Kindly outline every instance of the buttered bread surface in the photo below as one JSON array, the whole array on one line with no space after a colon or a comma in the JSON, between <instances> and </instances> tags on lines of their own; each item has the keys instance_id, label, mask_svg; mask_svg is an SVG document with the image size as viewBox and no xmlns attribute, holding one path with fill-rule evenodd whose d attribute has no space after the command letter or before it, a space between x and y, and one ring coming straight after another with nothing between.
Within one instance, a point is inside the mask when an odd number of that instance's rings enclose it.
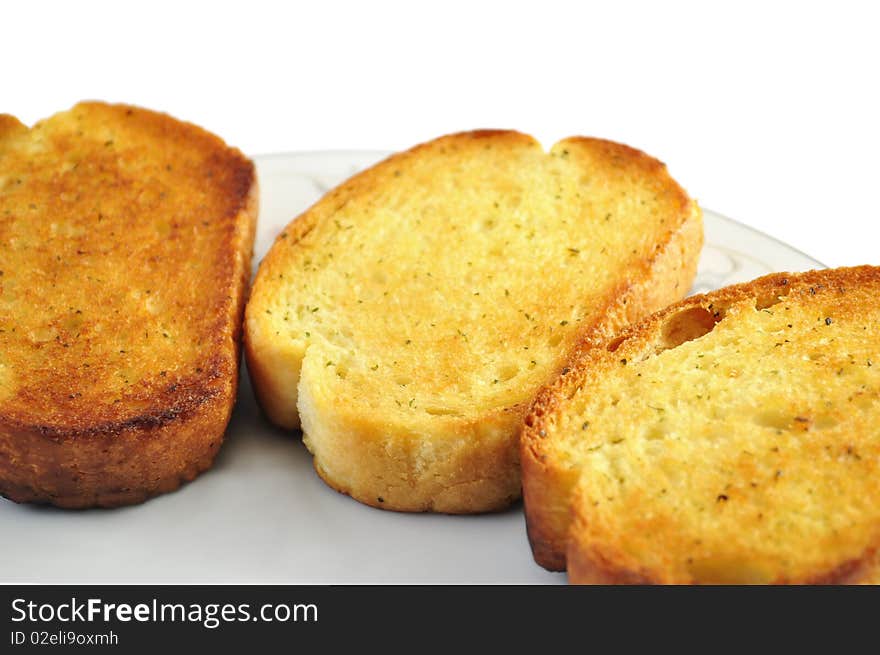
<instances>
[{"instance_id":1,"label":"buttered bread surface","mask_svg":"<svg viewBox=\"0 0 880 655\"><path fill-rule=\"evenodd\" d=\"M336 488L370 504L391 509L466 512L500 508L520 496L515 442L519 422L534 392L561 368L577 341L593 330L611 329L685 294L692 280L702 236L699 210L656 160L627 147L596 139L568 138L546 152L532 138L519 133L485 131L448 136L394 156L331 191L280 235L260 268L247 311L246 338L249 365L261 403L271 419L287 428L301 426L319 473Z\"/></svg>"}]
</instances>

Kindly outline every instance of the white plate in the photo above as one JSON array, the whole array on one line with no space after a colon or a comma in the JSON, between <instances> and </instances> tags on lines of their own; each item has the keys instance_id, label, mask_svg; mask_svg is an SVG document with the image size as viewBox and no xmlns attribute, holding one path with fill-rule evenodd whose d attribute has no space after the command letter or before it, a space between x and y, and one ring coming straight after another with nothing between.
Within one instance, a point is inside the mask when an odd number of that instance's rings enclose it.
<instances>
[{"instance_id":1,"label":"white plate","mask_svg":"<svg viewBox=\"0 0 880 655\"><path fill-rule=\"evenodd\" d=\"M563 583L565 575L548 573L532 562L520 505L503 513L468 517L400 514L366 507L324 486L312 469L310 456L296 436L270 427L258 412L245 374L225 445L212 470L182 489L139 506L110 510L66 511L50 508L19 505L0 499L0 582L89 583L408 583ZM270 155L256 158L261 186L261 210L255 262L262 258L275 236L290 220L338 182L381 158L383 153L329 152ZM704 210L706 241L694 290L702 291L749 279L771 271L819 268L823 265L788 246L712 212Z\"/></svg>"}]
</instances>

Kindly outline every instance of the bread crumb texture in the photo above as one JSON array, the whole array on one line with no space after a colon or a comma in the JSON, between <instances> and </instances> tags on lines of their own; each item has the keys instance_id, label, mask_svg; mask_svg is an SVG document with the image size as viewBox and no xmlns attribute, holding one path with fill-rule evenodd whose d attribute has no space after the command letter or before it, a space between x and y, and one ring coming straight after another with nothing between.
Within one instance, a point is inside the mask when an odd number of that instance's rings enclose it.
<instances>
[{"instance_id":1,"label":"bread crumb texture","mask_svg":"<svg viewBox=\"0 0 880 655\"><path fill-rule=\"evenodd\" d=\"M633 286L651 277L652 265L686 224L691 245L701 242L699 211L657 161L626 147L593 139L567 139L546 152L530 137L513 132L476 132L445 137L392 157L340 186L286 228L261 266L246 316L249 362L262 403L272 420L292 428L301 422L319 472L334 486L370 504L399 510L477 511L505 506L520 494L515 436L525 408L536 390L558 372L576 341L592 329L621 323L624 315L609 317L609 308ZM656 291L630 298L636 313L658 295L667 301L685 294L693 274L697 253L676 251Z\"/></svg>"},{"instance_id":2,"label":"bread crumb texture","mask_svg":"<svg viewBox=\"0 0 880 655\"><path fill-rule=\"evenodd\" d=\"M2 360L0 386L5 412L25 419L34 397L42 398L39 421L58 426L80 406L108 421L140 412L138 397L146 382L167 386L211 363L193 355L205 352L225 312L206 311L206 304L230 304L229 291L236 283L224 269L236 255L221 245L235 233L233 221L252 180L252 170L234 151L221 152L219 139L205 133L193 133L188 125L133 108L86 103L34 126L0 133L0 348ZM206 294L212 282L220 289ZM231 193L217 193L218 185ZM157 141L166 149L158 152Z\"/></svg>"},{"instance_id":3,"label":"bread crumb texture","mask_svg":"<svg viewBox=\"0 0 880 655\"><path fill-rule=\"evenodd\" d=\"M561 468L577 471L569 549L569 571L575 581L643 581L667 583L799 583L858 579L880 542L880 430L876 427L880 413L880 313L876 301L880 287L880 269L865 267L796 275L779 275L685 301L587 354L575 386L540 422L546 444L545 456Z\"/></svg>"}]
</instances>

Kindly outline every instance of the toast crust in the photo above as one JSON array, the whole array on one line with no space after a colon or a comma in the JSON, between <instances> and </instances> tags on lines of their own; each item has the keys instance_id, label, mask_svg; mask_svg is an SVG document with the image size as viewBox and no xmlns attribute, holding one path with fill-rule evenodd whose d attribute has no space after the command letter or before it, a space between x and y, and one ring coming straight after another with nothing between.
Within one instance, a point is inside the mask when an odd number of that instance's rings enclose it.
<instances>
[{"instance_id":1,"label":"toast crust","mask_svg":"<svg viewBox=\"0 0 880 655\"><path fill-rule=\"evenodd\" d=\"M453 513L473 513L504 509L521 496L518 431L528 405L528 399L460 416L437 416L432 427L394 417L374 415L333 399L314 380L320 379L325 361L309 363L304 350L281 344L263 321L272 293L282 293L271 286L273 279L293 273L285 264L292 248L302 247L331 208L342 208L369 190L387 184L392 171L405 170L411 159L448 148L471 147L473 142L487 142L494 147L540 148L533 138L518 132L483 130L447 136L395 155L347 181L290 224L262 262L245 315L245 348L248 370L261 405L271 422L290 428L304 427L304 441L315 456L314 467L326 484L366 504L383 509ZM603 300L599 319L579 325L571 336L572 344L594 333L611 334L626 323L681 297L692 282L702 241L701 210L668 175L662 163L632 148L597 139L571 138L553 147L556 152L570 145L596 149L645 175L661 178L676 210L664 235ZM555 376L566 364L567 354L556 361L549 374Z\"/></svg>"},{"instance_id":2,"label":"toast crust","mask_svg":"<svg viewBox=\"0 0 880 655\"><path fill-rule=\"evenodd\" d=\"M707 315L717 314L724 308L747 302L759 308L791 293L822 293L823 289L857 288L880 283L880 267L864 266L845 269L814 271L800 274L778 273L709 293L686 298L621 331L616 338L587 342L570 365L570 371L538 394L525 420L522 437L523 459L541 464L524 467L524 485L527 497L531 489L539 489L535 502L525 504L528 532L537 563L555 570L568 570L570 582L607 584L688 583L694 579L673 575L663 569L647 569L623 550L603 542L601 548L596 546L587 527L590 523L577 500L580 469L562 464L546 436L565 402L578 389L598 384L610 364L632 355L650 344L662 344L674 317L701 310ZM827 567L794 577L768 575L770 581L781 583L852 583L876 580L878 575L877 543L868 540L860 556L835 562ZM823 311L830 311L834 300L824 300Z\"/></svg>"},{"instance_id":3,"label":"toast crust","mask_svg":"<svg viewBox=\"0 0 880 655\"><path fill-rule=\"evenodd\" d=\"M209 468L221 444L236 394L243 309L258 208L258 190L253 163L214 135L167 115L129 106L86 101L29 129L10 116L0 117L0 178L20 178L1 205L0 225L0 328L16 323L20 330L0 333L5 348L0 373L0 493L12 500L75 508L128 505L174 489ZM52 268L45 257L15 249L22 240L61 262L75 253L79 258ZM153 346L140 344L134 334L168 339ZM30 205L29 227L17 222Z\"/></svg>"}]
</instances>

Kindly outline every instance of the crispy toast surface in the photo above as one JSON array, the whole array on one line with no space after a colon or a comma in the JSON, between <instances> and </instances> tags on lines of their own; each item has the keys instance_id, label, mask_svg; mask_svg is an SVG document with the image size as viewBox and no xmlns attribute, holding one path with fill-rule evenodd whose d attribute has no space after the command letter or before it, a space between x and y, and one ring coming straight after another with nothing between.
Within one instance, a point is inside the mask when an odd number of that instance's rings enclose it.
<instances>
[{"instance_id":1,"label":"crispy toast surface","mask_svg":"<svg viewBox=\"0 0 880 655\"><path fill-rule=\"evenodd\" d=\"M260 403L272 421L289 429L301 425L317 471L332 487L376 507L406 511L477 512L503 508L521 495L516 432L533 394L563 367L569 352L584 333L615 330L625 323L684 295L692 281L703 236L700 210L659 162L632 148L597 139L568 138L546 153L532 137L512 131L479 131L446 136L396 155L340 185L288 226L261 264L246 311L245 343L248 366Z\"/></svg>"},{"instance_id":2,"label":"crispy toast surface","mask_svg":"<svg viewBox=\"0 0 880 655\"><path fill-rule=\"evenodd\" d=\"M539 395L526 419L522 439L527 519L534 552L556 566L561 559L574 583L762 583L859 582L876 580L880 525L880 371L876 364L880 356L880 267L860 267L795 274L778 274L684 300L623 331L619 337L587 345L567 373Z\"/></svg>"},{"instance_id":3,"label":"crispy toast surface","mask_svg":"<svg viewBox=\"0 0 880 655\"><path fill-rule=\"evenodd\" d=\"M27 128L11 116L0 116L0 492L13 499L74 507L128 504L174 488L208 467L221 442L234 399L237 381L241 317L257 211L257 188L253 163L210 133L162 114L129 106L87 102Z\"/></svg>"}]
</instances>

